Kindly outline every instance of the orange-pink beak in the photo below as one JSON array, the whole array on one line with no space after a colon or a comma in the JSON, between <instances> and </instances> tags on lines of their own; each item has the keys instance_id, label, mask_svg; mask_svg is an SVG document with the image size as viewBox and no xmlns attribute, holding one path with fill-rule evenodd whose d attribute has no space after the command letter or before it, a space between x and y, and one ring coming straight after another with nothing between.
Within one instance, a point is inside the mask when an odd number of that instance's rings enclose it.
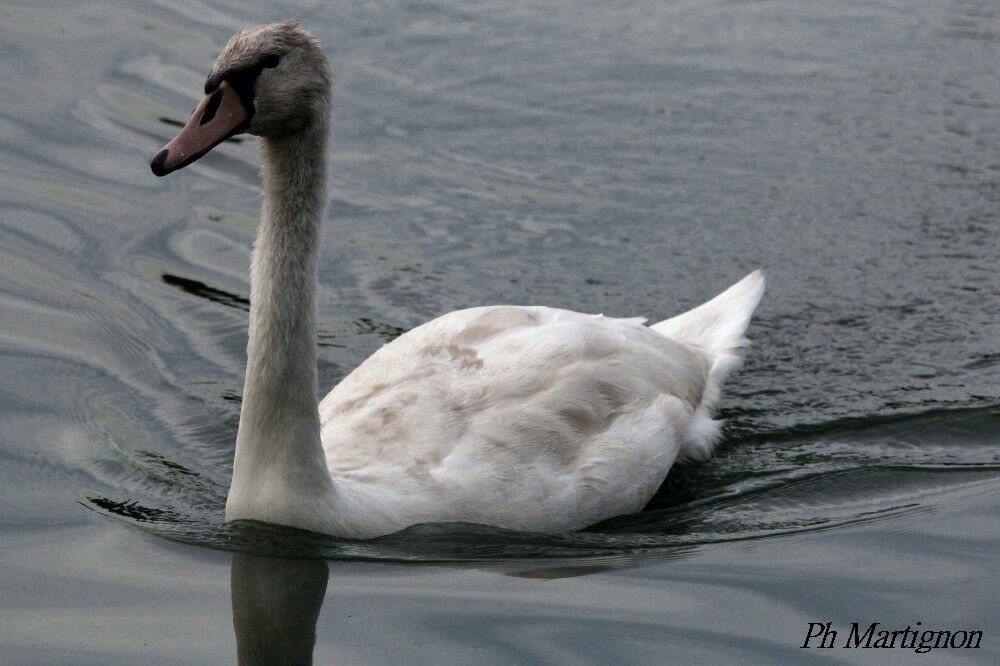
<instances>
[{"instance_id":1,"label":"orange-pink beak","mask_svg":"<svg viewBox=\"0 0 1000 666\"><path fill-rule=\"evenodd\" d=\"M222 81L214 91L205 95L194 110L189 120L173 139L164 146L151 160L150 166L155 176L163 176L188 165L200 158L221 142L245 129L250 117L250 111L244 107L240 97L227 81Z\"/></svg>"}]
</instances>

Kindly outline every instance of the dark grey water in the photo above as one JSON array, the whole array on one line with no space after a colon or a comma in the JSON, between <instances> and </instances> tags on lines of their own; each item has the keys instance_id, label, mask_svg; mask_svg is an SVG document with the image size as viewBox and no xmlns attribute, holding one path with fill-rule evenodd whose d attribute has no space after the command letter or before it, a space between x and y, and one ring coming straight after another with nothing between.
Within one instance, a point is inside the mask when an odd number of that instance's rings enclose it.
<instances>
[{"instance_id":1,"label":"dark grey water","mask_svg":"<svg viewBox=\"0 0 1000 666\"><path fill-rule=\"evenodd\" d=\"M908 662L912 650L799 650L810 621L983 630L982 649L931 653L923 659L993 663L1000 659L1000 525L1000 280L997 276L1000 188L1000 5L994 1L511 3L455 2L108 2L6 2L0 9L0 362L0 658L5 663L227 663L241 656L272 660L310 653L314 624L316 663L761 662L819 659ZM331 200L321 260L321 385L329 387L387 339L443 311L491 302L534 303L612 314L662 317L695 305L759 265L769 272L769 292L750 333L756 345L727 393L727 442L714 460L676 469L646 511L606 522L580 534L537 536L466 526L424 526L371 542L354 543L260 525L221 523L243 379L248 255L258 205L254 140L234 141L171 179L152 178L145 162L187 116L217 49L238 27L297 15L325 44L338 72Z\"/></svg>"}]
</instances>

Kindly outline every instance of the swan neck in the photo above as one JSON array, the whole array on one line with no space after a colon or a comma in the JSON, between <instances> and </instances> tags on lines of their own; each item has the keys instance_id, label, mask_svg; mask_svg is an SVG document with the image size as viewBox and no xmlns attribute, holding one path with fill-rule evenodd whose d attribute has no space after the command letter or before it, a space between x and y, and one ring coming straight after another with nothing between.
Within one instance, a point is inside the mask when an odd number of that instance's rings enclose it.
<instances>
[{"instance_id":1,"label":"swan neck","mask_svg":"<svg viewBox=\"0 0 1000 666\"><path fill-rule=\"evenodd\" d=\"M325 132L318 128L312 132L297 133L280 138L263 138L261 142L263 197L262 212L251 264L251 301L247 373L243 409L263 412L270 422L279 414L290 414L302 409L317 414L315 296L320 223L325 203Z\"/></svg>"},{"instance_id":2,"label":"swan neck","mask_svg":"<svg viewBox=\"0 0 1000 666\"><path fill-rule=\"evenodd\" d=\"M315 294L320 221L325 207L325 124L318 123L304 131L279 137L261 138L263 200L261 218L251 264L251 301L246 373L231 492L227 518L269 519L260 515L229 515L252 502L248 496L278 491L282 495L326 493L331 487L321 443L317 395Z\"/></svg>"}]
</instances>

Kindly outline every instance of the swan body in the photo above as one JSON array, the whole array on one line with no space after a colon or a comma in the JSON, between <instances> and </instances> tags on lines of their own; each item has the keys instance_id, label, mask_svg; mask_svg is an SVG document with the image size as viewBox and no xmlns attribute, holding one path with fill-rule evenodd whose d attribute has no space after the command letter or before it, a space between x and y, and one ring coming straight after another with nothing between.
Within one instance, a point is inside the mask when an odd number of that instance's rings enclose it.
<instances>
[{"instance_id":1,"label":"swan body","mask_svg":"<svg viewBox=\"0 0 1000 666\"><path fill-rule=\"evenodd\" d=\"M764 290L764 277L756 271L701 307L649 327L640 319L620 319L544 307L488 306L449 313L412 330L379 349L317 403L314 299L318 230L324 204L325 146L330 78L316 41L292 22L249 28L233 37L216 62L203 100L184 129L152 160L153 171L162 176L193 161L230 134L245 130L261 137L264 204L251 270L251 308L247 371L227 517L283 524L350 538L371 538L425 522L470 522L520 530L550 532L580 529L603 519L643 508L677 459L708 457L719 436L719 425L712 418L725 377L739 362L746 328Z\"/></svg>"}]
</instances>

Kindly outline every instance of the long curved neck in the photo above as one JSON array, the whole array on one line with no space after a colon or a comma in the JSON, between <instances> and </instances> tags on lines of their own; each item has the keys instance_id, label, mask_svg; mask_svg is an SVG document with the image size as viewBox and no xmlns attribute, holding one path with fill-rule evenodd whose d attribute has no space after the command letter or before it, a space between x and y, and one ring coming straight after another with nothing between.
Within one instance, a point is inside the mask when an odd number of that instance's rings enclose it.
<instances>
[{"instance_id":1,"label":"long curved neck","mask_svg":"<svg viewBox=\"0 0 1000 666\"><path fill-rule=\"evenodd\" d=\"M227 509L227 520L246 518L316 528L302 520L289 520L286 502L315 502L317 495L328 496L332 488L321 443L317 396L315 300L319 228L325 205L325 154L327 129L325 119L302 131L281 138L261 138L263 196L262 213L251 265L251 301L247 366L231 488Z\"/></svg>"},{"instance_id":2,"label":"long curved neck","mask_svg":"<svg viewBox=\"0 0 1000 666\"><path fill-rule=\"evenodd\" d=\"M317 419L315 306L316 268L320 222L324 206L324 163L325 133L318 129L310 133L297 133L281 139L265 138L261 140L263 198L262 213L251 264L251 300L247 367L240 428L270 428L287 417L308 415Z\"/></svg>"}]
</instances>

